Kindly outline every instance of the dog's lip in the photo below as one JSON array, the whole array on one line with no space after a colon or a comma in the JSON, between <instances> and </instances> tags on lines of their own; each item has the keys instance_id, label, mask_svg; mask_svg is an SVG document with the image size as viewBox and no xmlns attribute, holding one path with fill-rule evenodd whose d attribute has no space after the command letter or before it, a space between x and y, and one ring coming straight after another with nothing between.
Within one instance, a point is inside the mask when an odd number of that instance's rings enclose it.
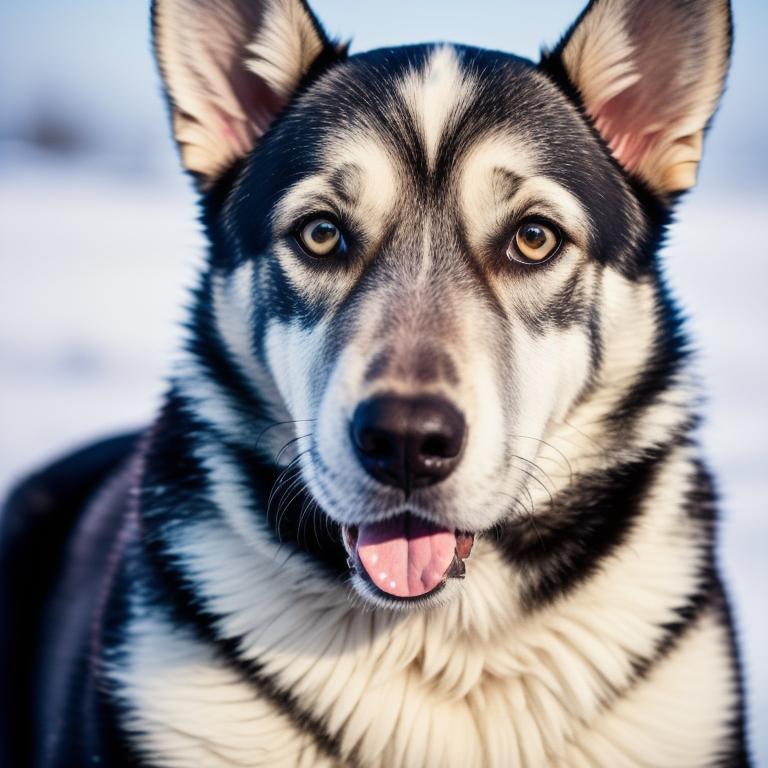
<instances>
[{"instance_id":1,"label":"dog's lip","mask_svg":"<svg viewBox=\"0 0 768 768\"><path fill-rule=\"evenodd\" d=\"M466 571L465 561L470 555L474 541L474 532L463 531L456 529L454 533L456 541L453 559L443 575L441 582L422 598L440 590L449 578L464 578ZM343 543L348 554L350 567L359 575L369 581L371 580L359 557L357 546L358 545L359 525L341 525ZM386 597L393 600L406 601L414 599L387 594Z\"/></svg>"},{"instance_id":2,"label":"dog's lip","mask_svg":"<svg viewBox=\"0 0 768 768\"><path fill-rule=\"evenodd\" d=\"M342 525L342 537L345 548L350 558L354 558L356 554L358 531L359 530L357 525L350 525L352 526Z\"/></svg>"}]
</instances>

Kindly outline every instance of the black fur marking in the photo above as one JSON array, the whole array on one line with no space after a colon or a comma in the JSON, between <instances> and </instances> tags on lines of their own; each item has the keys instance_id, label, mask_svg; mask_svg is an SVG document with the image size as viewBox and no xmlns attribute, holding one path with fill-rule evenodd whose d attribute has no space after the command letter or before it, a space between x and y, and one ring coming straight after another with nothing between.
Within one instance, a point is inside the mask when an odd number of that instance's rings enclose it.
<instances>
[{"instance_id":1,"label":"black fur marking","mask_svg":"<svg viewBox=\"0 0 768 768\"><path fill-rule=\"evenodd\" d=\"M195 446L205 433L206 426L196 422L185 412L183 402L171 396L149 445L141 497L143 537L149 545L147 562L136 573L127 571L122 575L128 584L141 580L153 591L156 603L170 611L176 621L191 628L202 639L220 648L222 661L242 672L256 685L260 694L268 698L301 730L310 732L320 748L331 757L338 757L338 745L323 725L300 708L295 698L262 673L259 665L239 658L238 639L220 637L215 627L217 618L204 608L193 582L169 547L181 516L194 519L218 519L220 513L209 499L208 481L205 472L194 455ZM346 556L335 526L324 518L317 527L302 515L303 496L282 510L278 526L272 518L276 540L291 544L313 555L339 573L340 568L346 576ZM245 474L254 498L254 514L262 514L278 472L237 447L229 446L231 457ZM124 611L118 607L113 609L112 623L117 639ZM143 556L139 553L131 559L134 564L142 563Z\"/></svg>"},{"instance_id":2,"label":"black fur marking","mask_svg":"<svg viewBox=\"0 0 768 768\"><path fill-rule=\"evenodd\" d=\"M243 472L258 509L265 510L266 519L275 536L275 543L293 545L300 551L312 556L313 562L325 566L326 574L332 578L343 579L348 575L347 556L342 541L339 525L325 515L305 488L297 463L282 472L263 465L251 455L230 445L233 457Z\"/></svg>"},{"instance_id":3,"label":"black fur marking","mask_svg":"<svg viewBox=\"0 0 768 768\"><path fill-rule=\"evenodd\" d=\"M546 304L545 310L540 317L540 323L545 327L553 327L563 331L574 325L588 325L590 304L584 294L583 277L579 272L575 272L569 279L558 293L551 297Z\"/></svg>"},{"instance_id":4,"label":"black fur marking","mask_svg":"<svg viewBox=\"0 0 768 768\"><path fill-rule=\"evenodd\" d=\"M721 746L719 760L716 768L750 768L751 764L747 747L748 743L746 723L746 709L741 654L736 635L733 618L725 590L718 579L713 597L713 602L719 613L721 624L727 631L730 655L733 667L733 686L737 693L737 702L732 714L729 724L729 737L726 743Z\"/></svg>"},{"instance_id":5,"label":"black fur marking","mask_svg":"<svg viewBox=\"0 0 768 768\"><path fill-rule=\"evenodd\" d=\"M625 541L636 519L641 513L646 494L670 449L676 442L650 452L638 460L577 478L567 491L555 496L548 508L536 511L534 528L529 520L495 529L493 535L503 554L512 565L524 573L528 584L522 600L529 610L535 610L572 591L600 568L603 561Z\"/></svg>"},{"instance_id":6,"label":"black fur marking","mask_svg":"<svg viewBox=\"0 0 768 768\"><path fill-rule=\"evenodd\" d=\"M171 395L149 447L146 468L142 486L142 504L146 535L163 562L173 564L174 558L167 550L167 541L173 539L173 530L166 527L170 518L176 526L182 518L192 520L219 519L220 513L210 500L210 482L204 467L194 453L200 442L212 442L221 456L239 469L251 495L254 519L261 517L266 520L277 544L286 544L312 556L314 562L323 563L332 579L347 575L346 556L337 525L328 519L307 494L296 467L289 468L285 473L243 447L229 444L188 413L182 399Z\"/></svg>"},{"instance_id":7,"label":"black fur marking","mask_svg":"<svg viewBox=\"0 0 768 768\"><path fill-rule=\"evenodd\" d=\"M575 326L584 326L590 330L590 342L593 348L592 361L596 360L594 334L598 327L595 322L597 318L592 309L595 304L593 297L588 295L583 273L575 270L558 292L541 297L536 303L529 306L522 304L516 307L515 318L524 323L529 334L534 337L546 335L554 330L564 331ZM548 264L524 266L516 265L522 279L536 280L538 276L534 272L548 267Z\"/></svg>"},{"instance_id":8,"label":"black fur marking","mask_svg":"<svg viewBox=\"0 0 768 768\"><path fill-rule=\"evenodd\" d=\"M260 665L247 662L241 660L233 665L241 671L245 677L253 683L258 690L259 694L267 699L294 724L298 732L310 734L321 752L326 756L339 760L341 756L341 738L331 735L326 724L323 720L314 717L305 709L301 706L296 696L279 685L274 677L264 673ZM356 768L357 762L353 759L348 758L344 763L352 768ZM229 648L230 658L234 657L236 643L232 642Z\"/></svg>"},{"instance_id":9,"label":"black fur marking","mask_svg":"<svg viewBox=\"0 0 768 768\"><path fill-rule=\"evenodd\" d=\"M229 406L242 415L243 419L249 423L270 422L272 417L261 399L255 394L252 386L246 379L235 362L231 358L217 329L212 306L212 276L206 273L201 288L195 292L195 308L188 326L191 332L187 347L195 356L211 380L220 385L230 396Z\"/></svg>"},{"instance_id":10,"label":"black fur marking","mask_svg":"<svg viewBox=\"0 0 768 768\"><path fill-rule=\"evenodd\" d=\"M163 506L150 515L144 514L144 539L151 541L147 559L138 551L131 560L132 565L122 574L126 584L141 582L153 597L152 602L168 612L171 619L176 623L190 628L201 640L218 648L220 660L252 683L260 695L266 698L294 724L298 731L311 734L321 751L331 757L338 758L340 753L338 741L328 733L325 724L310 715L290 692L280 687L275 679L263 673L261 665L242 658L240 648L241 638L222 638L216 627L219 617L206 610L196 588L195 582L168 548L168 542L174 533L164 526L166 516ZM171 499L163 498L163 503L169 502L176 515L181 508L194 508L196 517L218 517L218 512L206 497L202 488L191 485L181 490L181 495ZM242 466L250 466L256 470L249 477L257 494L263 495L271 485L264 478L264 468L252 465L252 458L240 455ZM164 475L158 475L154 461L151 461L144 484L144 496L151 500L155 495L151 490L160 482L164 488L169 479ZM113 614L114 636L119 639L124 610L118 606ZM165 451L168 445L163 442L152 446L152 451ZM187 465L191 457L185 457L181 451L174 458ZM314 552L321 557L330 558L326 541L324 553ZM280 531L285 537L289 523L284 521ZM301 536L295 534L293 544L300 544Z\"/></svg>"}]
</instances>

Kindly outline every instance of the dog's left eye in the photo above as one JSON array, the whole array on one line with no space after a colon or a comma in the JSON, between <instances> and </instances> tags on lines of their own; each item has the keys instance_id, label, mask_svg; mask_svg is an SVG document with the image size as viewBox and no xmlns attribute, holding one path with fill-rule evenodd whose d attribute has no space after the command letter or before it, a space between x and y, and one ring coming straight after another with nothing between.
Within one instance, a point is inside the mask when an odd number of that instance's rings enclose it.
<instances>
[{"instance_id":1,"label":"dog's left eye","mask_svg":"<svg viewBox=\"0 0 768 768\"><path fill-rule=\"evenodd\" d=\"M556 253L562 242L562 236L556 227L548 222L537 220L528 220L519 225L507 249L507 257L521 264L535 264L544 262Z\"/></svg>"},{"instance_id":2,"label":"dog's left eye","mask_svg":"<svg viewBox=\"0 0 768 768\"><path fill-rule=\"evenodd\" d=\"M297 238L304 249L308 254L317 258L328 258L344 250L345 243L339 228L333 221L324 217L317 217L302 224L297 233Z\"/></svg>"}]
</instances>

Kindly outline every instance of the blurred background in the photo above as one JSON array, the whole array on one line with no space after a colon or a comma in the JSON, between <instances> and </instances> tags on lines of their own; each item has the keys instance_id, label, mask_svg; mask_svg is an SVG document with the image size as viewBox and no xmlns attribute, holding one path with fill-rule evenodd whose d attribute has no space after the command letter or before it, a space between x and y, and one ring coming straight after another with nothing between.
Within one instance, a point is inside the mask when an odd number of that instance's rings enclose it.
<instances>
[{"instance_id":1,"label":"blurred background","mask_svg":"<svg viewBox=\"0 0 768 768\"><path fill-rule=\"evenodd\" d=\"M191 185L180 172L150 51L147 0L3 0L0 4L0 497L27 471L97 437L147 424L158 404L180 332L183 309L204 254ZM682 202L665 254L671 288L688 316L703 385L705 420L700 439L719 480L722 508L720 556L741 634L751 719L751 741L757 765L768 768L768 456L768 78L764 54L768 32L768 4L763 0L734 0L735 48L727 92L708 139L697 190ZM511 51L537 60L541 45L553 46L581 9L581 0L471 0L361 2L357 0L315 0L313 6L331 34L353 40L352 51L429 40L446 40Z\"/></svg>"}]
</instances>

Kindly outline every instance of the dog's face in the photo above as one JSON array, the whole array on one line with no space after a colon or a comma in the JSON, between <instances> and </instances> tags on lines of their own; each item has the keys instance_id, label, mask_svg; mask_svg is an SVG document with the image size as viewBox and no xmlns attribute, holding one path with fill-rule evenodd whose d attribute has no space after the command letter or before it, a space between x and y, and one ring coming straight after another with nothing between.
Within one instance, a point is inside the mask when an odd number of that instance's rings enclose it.
<instances>
[{"instance_id":1,"label":"dog's face","mask_svg":"<svg viewBox=\"0 0 768 768\"><path fill-rule=\"evenodd\" d=\"M474 534L531 513L526 488L536 481L535 459L549 423L561 421L587 388L600 363L601 314L597 304L607 269L623 281L622 271L637 272L637 207L621 178L573 106L527 61L473 50L425 47L398 54L372 53L341 63L306 92L255 153L224 213L239 258L222 279L250 284L256 318L242 318L291 415L307 438L298 442L303 479L325 514L343 526L361 588L371 580L387 595L418 597L440 585L454 557L456 531ZM406 514L422 521L421 548L410 545L410 568L381 542L370 553L389 566L362 568L356 545L366 537L382 539L408 525ZM505 102L488 111L488 102L498 93L507 93ZM605 206L596 206L597 190L609 190Z\"/></svg>"},{"instance_id":2,"label":"dog's face","mask_svg":"<svg viewBox=\"0 0 768 768\"><path fill-rule=\"evenodd\" d=\"M567 457L544 456L551 433L587 402L596 421L607 421L653 353L657 286L653 251L662 229L664 196L686 186L669 169L691 161L686 156L656 167L629 139L611 154L597 131L553 73L513 56L458 47L426 46L365 54L322 66L302 65L291 93L269 69L278 27L289 23L268 3L250 69L273 89L258 105L289 106L254 143L263 115L255 108L249 135L228 119L225 134L235 137L221 159L184 159L210 189L207 216L213 244L210 278L212 314L222 344L269 404L271 422L291 425L271 435L280 467L295 462L305 491L313 513L336 526L349 555L354 587L369 601L389 607L423 606L445 599L456 590L475 536L532 519L534 500L553 494L572 470ZM236 174L218 182L227 154L240 156ZM644 190L639 198L621 165L634 172ZM332 58L327 41L317 38L315 56ZM303 22L297 40L320 33ZM615 121L615 114L605 109L593 121ZM631 325L634 342L624 342Z\"/></svg>"}]
</instances>

